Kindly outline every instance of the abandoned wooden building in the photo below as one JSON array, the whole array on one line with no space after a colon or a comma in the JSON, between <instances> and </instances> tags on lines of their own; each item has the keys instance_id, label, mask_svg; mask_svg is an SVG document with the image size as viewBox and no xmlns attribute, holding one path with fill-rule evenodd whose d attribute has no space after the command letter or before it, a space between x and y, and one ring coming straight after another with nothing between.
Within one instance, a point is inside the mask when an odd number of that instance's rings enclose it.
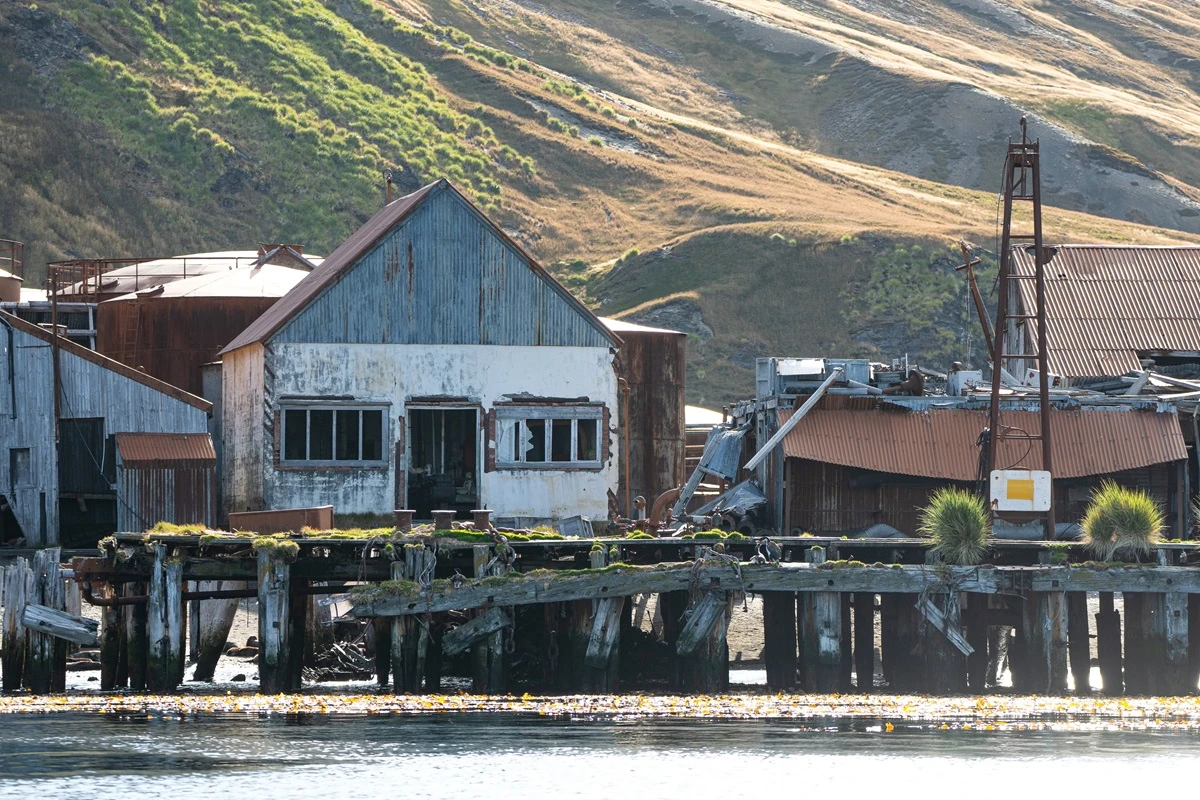
<instances>
[{"instance_id":1,"label":"abandoned wooden building","mask_svg":"<svg viewBox=\"0 0 1200 800\"><path fill-rule=\"evenodd\" d=\"M146 498L133 503L121 495L119 473L132 465L119 457L118 436L129 433L197 434L208 440L207 427L211 403L60 337L56 368L52 334L36 325L0 311L0 444L4 449L0 464L0 538L11 541L23 538L28 547L84 542L90 544L117 527L119 507L127 512L163 508ZM165 512L159 519L183 522L215 522L211 515L203 516L215 503L210 493L193 498L181 517ZM138 527L150 527L157 519L138 519ZM159 490L168 494L174 491L163 482ZM160 463L166 477L171 465Z\"/></svg>"},{"instance_id":2,"label":"abandoned wooden building","mask_svg":"<svg viewBox=\"0 0 1200 800\"><path fill-rule=\"evenodd\" d=\"M451 184L444 179L387 205L222 351L224 502L228 511L270 510L329 504L341 514L386 514L405 507L426 518L433 509L491 509L499 522L524 525L576 515L606 520L615 505L620 455L617 439L620 394L615 366L620 339ZM682 466L682 391L678 396L679 461Z\"/></svg>"}]
</instances>

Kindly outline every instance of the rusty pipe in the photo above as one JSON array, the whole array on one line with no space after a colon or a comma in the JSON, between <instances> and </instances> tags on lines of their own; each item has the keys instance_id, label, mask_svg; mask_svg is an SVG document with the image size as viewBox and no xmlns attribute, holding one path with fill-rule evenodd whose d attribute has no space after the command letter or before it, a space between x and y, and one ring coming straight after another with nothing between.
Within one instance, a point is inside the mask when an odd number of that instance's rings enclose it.
<instances>
[{"instance_id":1,"label":"rusty pipe","mask_svg":"<svg viewBox=\"0 0 1200 800\"><path fill-rule=\"evenodd\" d=\"M146 604L149 598L145 595L101 597L97 597L93 594L91 581L82 581L81 586L81 596L83 600L94 606L103 607L113 607Z\"/></svg>"},{"instance_id":2,"label":"rusty pipe","mask_svg":"<svg viewBox=\"0 0 1200 800\"><path fill-rule=\"evenodd\" d=\"M625 378L618 378L618 382L623 398L622 419L624 454L625 502L626 518L633 519L633 508L631 500L630 457L629 429L630 425L629 416L629 408L630 388L628 382Z\"/></svg>"},{"instance_id":3,"label":"rusty pipe","mask_svg":"<svg viewBox=\"0 0 1200 800\"><path fill-rule=\"evenodd\" d=\"M148 602L148 595L97 597L93 594L91 582L82 582L81 587L81 597L90 604L99 607L111 607L144 604ZM254 598L258 596L257 588L197 591L185 591L180 594L183 601ZM337 594L346 590L345 586L299 586L292 590L295 594L306 595Z\"/></svg>"},{"instance_id":4,"label":"rusty pipe","mask_svg":"<svg viewBox=\"0 0 1200 800\"><path fill-rule=\"evenodd\" d=\"M682 487L675 487L664 492L656 499L651 509L650 515L648 519L648 525L656 529L661 523L661 519L663 512L667 506L674 503L679 497L682 491Z\"/></svg>"}]
</instances>

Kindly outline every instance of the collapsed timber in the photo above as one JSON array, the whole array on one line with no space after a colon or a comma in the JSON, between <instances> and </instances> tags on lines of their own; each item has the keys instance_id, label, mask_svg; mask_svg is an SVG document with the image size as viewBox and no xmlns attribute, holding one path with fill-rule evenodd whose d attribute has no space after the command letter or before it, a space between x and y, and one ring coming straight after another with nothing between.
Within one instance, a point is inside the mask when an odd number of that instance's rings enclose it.
<instances>
[{"instance_id":1,"label":"collapsed timber","mask_svg":"<svg viewBox=\"0 0 1200 800\"><path fill-rule=\"evenodd\" d=\"M769 689L824 693L883 688L893 692L976 693L995 687L1002 652L1017 692L1063 694L1072 676L1076 693L1091 692L1091 638L1096 638L1105 694L1192 694L1200 681L1200 568L1194 543L1163 543L1147 564L1104 564L1087 561L1083 551L1060 543L994 542L989 564L966 568L938 563L925 540L841 540L800 537L770 541L662 538L510 540L494 533L438 531L423 537L398 532L270 537L205 533L116 535L99 558L73 558L70 575L85 601L101 606L101 687L172 692L182 683L189 630L197 661L196 680L210 680L240 598L258 600L258 677L263 693L302 691L316 638L331 636L332 625L313 625L325 595L352 605L349 620L364 621L372 635L376 678L398 692L437 694L452 669L471 678L474 691L616 692L633 688L629 666L635 663L675 690L714 693L729 688L727 632L732 607L745 593L763 597L764 657ZM45 551L34 571L19 562L5 575L4 689L61 690L62 645L98 636L56 601L62 581L54 551ZM642 622L653 597L657 649L647 649ZM1088 595L1098 601L1099 613L1089 620ZM204 621L188 629L188 612Z\"/></svg>"}]
</instances>

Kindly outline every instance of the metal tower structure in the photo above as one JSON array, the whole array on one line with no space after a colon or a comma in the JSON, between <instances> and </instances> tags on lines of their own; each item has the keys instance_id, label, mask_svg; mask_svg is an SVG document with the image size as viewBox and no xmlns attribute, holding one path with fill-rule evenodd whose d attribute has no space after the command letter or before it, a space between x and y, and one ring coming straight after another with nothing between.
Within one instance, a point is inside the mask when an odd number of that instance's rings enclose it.
<instances>
[{"instance_id":1,"label":"metal tower structure","mask_svg":"<svg viewBox=\"0 0 1200 800\"><path fill-rule=\"evenodd\" d=\"M989 470L1016 468L1023 464L998 464L1001 442L1014 440L1041 443L1042 469L1053 474L1049 393L1051 377L1049 372L1046 321L1045 267L1048 257L1043 241L1039 142L1027 139L1026 118L1020 119L1021 139L1019 143L1009 142L1004 169L1003 216L998 283L997 315L992 348L992 376L987 461ZM1038 374L1039 400L1039 431L1035 433L1004 425L1000 405L1003 370L1006 364L1014 362L1026 366L1035 361ZM1025 313L1014 313L1009 309L1013 289L1020 280L1035 280L1035 309L1019 309ZM1034 252L1035 270L1033 275L1014 274L1012 266L1012 247L1023 242ZM1036 330L1036 352L1008 352L1020 324L1028 332L1031 322ZM1030 203L1032 211L1031 228L1013 232L1013 209L1016 202ZM1055 512L1052 490L1049 508L1045 513L1045 539L1055 539Z\"/></svg>"}]
</instances>

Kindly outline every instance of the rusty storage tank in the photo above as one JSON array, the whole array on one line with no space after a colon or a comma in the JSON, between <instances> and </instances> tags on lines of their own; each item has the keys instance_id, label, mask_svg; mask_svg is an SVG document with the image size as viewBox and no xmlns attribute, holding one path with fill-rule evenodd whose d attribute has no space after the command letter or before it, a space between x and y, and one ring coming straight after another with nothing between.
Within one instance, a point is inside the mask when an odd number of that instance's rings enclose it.
<instances>
[{"instance_id":1,"label":"rusty storage tank","mask_svg":"<svg viewBox=\"0 0 1200 800\"><path fill-rule=\"evenodd\" d=\"M623 411L618 415L624 436L627 427L628 450L620 452L623 459L628 452L628 468L622 463L618 494L618 506L623 516L631 515L632 509L626 507L626 474L629 482L628 497L644 496L649 506L659 494L682 483L684 479L685 441L685 418L686 334L671 330L649 327L602 317L602 322L623 341L618 356L618 375L628 383L629 420L624 420Z\"/></svg>"},{"instance_id":2,"label":"rusty storage tank","mask_svg":"<svg viewBox=\"0 0 1200 800\"><path fill-rule=\"evenodd\" d=\"M203 365L214 360L220 350L308 274L306 270L271 264L232 268L158 285L101 302L97 308L97 351L199 396L203 388L201 373Z\"/></svg>"},{"instance_id":3,"label":"rusty storage tank","mask_svg":"<svg viewBox=\"0 0 1200 800\"><path fill-rule=\"evenodd\" d=\"M5 270L0 267L0 302L7 303L15 303L20 302L23 280L14 274Z\"/></svg>"}]
</instances>

